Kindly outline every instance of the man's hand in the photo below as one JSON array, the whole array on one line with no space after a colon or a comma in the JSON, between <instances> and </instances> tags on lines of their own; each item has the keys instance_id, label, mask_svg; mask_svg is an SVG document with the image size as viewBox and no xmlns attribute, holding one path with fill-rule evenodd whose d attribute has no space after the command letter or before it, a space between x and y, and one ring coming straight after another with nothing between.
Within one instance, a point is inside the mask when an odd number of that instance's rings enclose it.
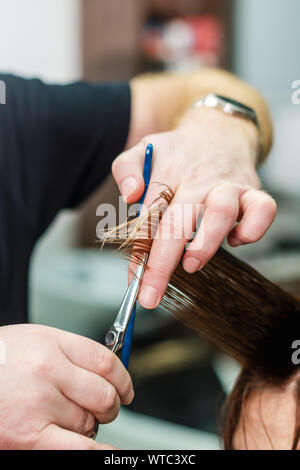
<instances>
[{"instance_id":1,"label":"man's hand","mask_svg":"<svg viewBox=\"0 0 300 470\"><path fill-rule=\"evenodd\" d=\"M255 169L258 147L258 132L254 125L241 119L228 116L217 110L202 108L188 111L178 128L173 131L147 136L136 146L120 155L113 163L112 171L121 193L128 203L136 202L143 193L144 187L142 174L145 148L148 143L153 143L154 151L151 180L145 203L146 207L157 197L161 189L156 182L169 185L175 192L175 197L162 219L159 229L159 236L154 240L139 296L139 301L145 308L154 308L160 303L170 278L182 255L186 244L195 228L199 211L196 205L204 204L204 217L196 236L184 254L183 261L184 268L189 272L200 270L214 254L226 236L231 247L254 242L261 238L272 223L276 212L276 205L273 199L260 189L260 183ZM170 233L178 233L180 223L183 229L183 237L170 237ZM182 209L183 219L178 222L178 209ZM184 211L184 204L193 207L192 211Z\"/></svg>"},{"instance_id":2,"label":"man's hand","mask_svg":"<svg viewBox=\"0 0 300 470\"><path fill-rule=\"evenodd\" d=\"M134 395L130 376L116 356L103 346L87 338L44 326L24 325L0 327L0 339L4 345L6 354L5 363L0 366L0 449L82 449L111 449L110 446L102 445L86 437L93 431L96 419L99 423L108 423L116 418L121 404L130 404Z\"/></svg>"}]
</instances>

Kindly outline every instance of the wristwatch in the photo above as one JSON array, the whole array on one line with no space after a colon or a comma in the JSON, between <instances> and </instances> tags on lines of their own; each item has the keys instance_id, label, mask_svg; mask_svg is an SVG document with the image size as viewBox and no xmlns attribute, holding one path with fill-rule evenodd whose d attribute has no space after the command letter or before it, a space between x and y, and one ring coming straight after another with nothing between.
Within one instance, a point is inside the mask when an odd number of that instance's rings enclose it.
<instances>
[{"instance_id":1,"label":"wristwatch","mask_svg":"<svg viewBox=\"0 0 300 470\"><path fill-rule=\"evenodd\" d=\"M259 153L258 162L262 157L263 151L261 131L258 121L256 113L253 109L241 103L230 98L224 96L211 93L200 99L199 99L192 104L191 108L198 108L203 107L219 109L221 111L232 116L241 118L249 121L253 123L256 127L258 131L259 135Z\"/></svg>"},{"instance_id":2,"label":"wristwatch","mask_svg":"<svg viewBox=\"0 0 300 470\"><path fill-rule=\"evenodd\" d=\"M257 117L255 111L251 108L239 102L227 97L219 95L213 94L209 94L201 99L200 99L193 103L192 107L203 107L216 108L228 114L248 120L252 122L259 128Z\"/></svg>"}]
</instances>

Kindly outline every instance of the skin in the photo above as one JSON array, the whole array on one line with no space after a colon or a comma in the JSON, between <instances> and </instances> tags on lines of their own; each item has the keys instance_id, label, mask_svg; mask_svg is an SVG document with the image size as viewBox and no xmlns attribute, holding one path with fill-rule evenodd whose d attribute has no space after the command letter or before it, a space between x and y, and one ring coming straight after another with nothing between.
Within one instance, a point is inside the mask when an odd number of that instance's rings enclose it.
<instances>
[{"instance_id":1,"label":"skin","mask_svg":"<svg viewBox=\"0 0 300 470\"><path fill-rule=\"evenodd\" d=\"M1 365L0 382L0 448L8 450L13 449L69 449L92 450L111 449L113 447L98 443L87 437L94 428L96 418L99 423L108 423L115 419L118 414L121 404L129 404L134 396L131 378L117 357L103 346L87 338L52 328L34 325L1 326L0 337L6 347L6 362Z\"/></svg>"},{"instance_id":2,"label":"skin","mask_svg":"<svg viewBox=\"0 0 300 470\"><path fill-rule=\"evenodd\" d=\"M202 88L195 86L195 76L189 87L177 77L173 80L169 75L167 89L162 77L161 87L152 87L150 78L137 80L132 83L133 116L127 146L132 147L119 156L112 165L112 173L123 197L129 204L138 201L145 189L142 174L146 144L151 142L154 147L151 179L143 210L158 196L161 189L155 182L167 184L175 191L175 197L162 219L157 236L154 240L138 299L144 308L156 308L160 303L172 274L184 253L183 264L186 271L191 273L201 269L215 253L224 239L233 247L255 242L261 238L273 222L276 212L276 202L260 188L260 182L256 172L259 138L257 130L253 124L242 119L226 115L218 110L203 108L190 110L188 104L196 99L201 91L212 91L202 84ZM221 77L225 92L231 89L231 96L253 105L259 116L267 117L265 122L263 148L268 151L271 141L271 126L264 102L255 91L225 73ZM194 207L198 204L204 204L204 220L194 240L184 254L185 245L196 225L197 210L178 221L172 212L176 205L182 207L188 202ZM181 113L173 130L142 136L150 132L157 131L157 126L166 129L179 113ZM185 228L183 236L178 239L166 235L180 224ZM216 82L215 89L221 93L219 81L210 75L209 79ZM172 92L179 100L170 99ZM199 83L207 78L199 76ZM181 104L174 110L174 102ZM169 115L165 114L170 107Z\"/></svg>"},{"instance_id":3,"label":"skin","mask_svg":"<svg viewBox=\"0 0 300 470\"><path fill-rule=\"evenodd\" d=\"M203 247L200 242L203 237L199 234L186 252L183 261L185 269L190 272L200 269L210 258L227 235L232 246L253 242L261 238L274 219L276 208L274 201L262 191L255 170L258 152L258 133L253 125L242 120L226 116L217 111L204 109L189 110L189 106L198 98L212 92L222 94L241 101L255 109L261 125L263 157L268 154L272 138L272 128L268 109L261 96L253 89L228 73L216 70L205 70L195 74L183 75L160 74L156 76L138 77L131 82L132 99L131 120L126 151L115 160L111 171L127 203L137 202L144 190L142 173L145 148L150 141L155 149L150 187L145 204L146 208L161 190L154 181L170 185L175 192L174 204L205 203L205 230ZM112 421L117 415L121 404L129 404L133 398L133 389L130 377L118 359L104 347L86 338L42 326L20 325L0 327L0 339L6 346L7 362L0 367L0 449L102 449L111 447L98 444L86 437L94 427L95 419L102 423ZM147 308L153 308L160 302L170 277L182 254L186 239L164 241L157 238L153 245L139 298L140 303ZM161 225L162 234L171 227L163 218ZM194 224L197 213L189 220L184 220L183 225ZM240 223L233 227L236 220Z\"/></svg>"},{"instance_id":4,"label":"skin","mask_svg":"<svg viewBox=\"0 0 300 470\"><path fill-rule=\"evenodd\" d=\"M239 422L237 429L234 436L234 449L239 450L290 450L292 446L294 433L296 405L295 400L295 382L293 379L289 384L283 387L264 386L262 390L253 392L246 403L242 417Z\"/></svg>"}]
</instances>

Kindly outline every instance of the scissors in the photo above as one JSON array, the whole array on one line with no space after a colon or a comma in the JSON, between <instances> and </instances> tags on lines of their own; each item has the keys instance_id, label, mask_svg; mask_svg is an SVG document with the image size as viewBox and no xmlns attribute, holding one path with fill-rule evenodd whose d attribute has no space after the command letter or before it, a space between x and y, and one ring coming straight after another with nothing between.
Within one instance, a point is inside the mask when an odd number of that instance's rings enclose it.
<instances>
[{"instance_id":1,"label":"scissors","mask_svg":"<svg viewBox=\"0 0 300 470\"><path fill-rule=\"evenodd\" d=\"M105 339L105 344L111 351L115 353L122 348L124 343L124 348L122 352L122 361L125 367L128 369L132 338L136 306L136 301L148 258L148 254L145 254L141 264L138 265L132 280L128 287L117 315L114 323L107 333ZM140 211L146 195L150 181L152 159L153 153L153 147L151 143L146 146L145 157L143 175L145 186L144 192L140 201L138 215L140 215Z\"/></svg>"},{"instance_id":2,"label":"scissors","mask_svg":"<svg viewBox=\"0 0 300 470\"><path fill-rule=\"evenodd\" d=\"M138 294L148 256L149 255L145 255L143 264L139 264L136 270L132 280L129 285L126 292L119 310L115 320L112 326L107 333L105 337L105 344L108 349L115 353L122 348L127 327L130 321L132 312L134 308Z\"/></svg>"}]
</instances>

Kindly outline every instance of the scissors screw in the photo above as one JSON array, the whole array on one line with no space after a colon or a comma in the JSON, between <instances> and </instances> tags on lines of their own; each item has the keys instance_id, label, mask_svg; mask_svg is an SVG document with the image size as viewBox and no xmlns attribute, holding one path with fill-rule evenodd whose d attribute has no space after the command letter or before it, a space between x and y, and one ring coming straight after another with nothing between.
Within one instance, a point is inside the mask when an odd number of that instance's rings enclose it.
<instances>
[{"instance_id":1,"label":"scissors screw","mask_svg":"<svg viewBox=\"0 0 300 470\"><path fill-rule=\"evenodd\" d=\"M110 331L106 334L105 339L105 343L107 347L111 346L115 343L116 337L116 333L115 333L111 331Z\"/></svg>"}]
</instances>

